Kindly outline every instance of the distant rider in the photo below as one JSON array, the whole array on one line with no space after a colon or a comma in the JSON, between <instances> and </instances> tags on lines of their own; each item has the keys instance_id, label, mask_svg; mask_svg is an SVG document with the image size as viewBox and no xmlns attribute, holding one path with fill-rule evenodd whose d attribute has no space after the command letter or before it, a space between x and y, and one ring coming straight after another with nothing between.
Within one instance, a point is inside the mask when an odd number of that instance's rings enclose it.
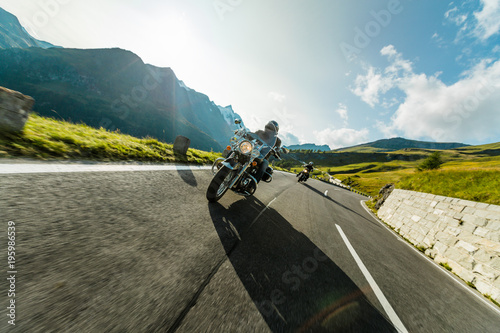
<instances>
[{"instance_id":1,"label":"distant rider","mask_svg":"<svg viewBox=\"0 0 500 333\"><path fill-rule=\"evenodd\" d=\"M259 130L254 133L256 134L270 146L273 145L271 148L281 148L281 141L278 136L279 126L277 122L271 119L265 126L265 131ZM262 178L265 172L269 165L268 157L264 159L259 168L255 176L255 178L259 183Z\"/></svg>"},{"instance_id":2,"label":"distant rider","mask_svg":"<svg viewBox=\"0 0 500 333\"><path fill-rule=\"evenodd\" d=\"M306 179L310 178L309 177L309 175L314 169L313 163L312 161L307 164L304 164L303 167L308 170L308 173L306 175ZM298 177L302 172L298 174L295 176Z\"/></svg>"}]
</instances>

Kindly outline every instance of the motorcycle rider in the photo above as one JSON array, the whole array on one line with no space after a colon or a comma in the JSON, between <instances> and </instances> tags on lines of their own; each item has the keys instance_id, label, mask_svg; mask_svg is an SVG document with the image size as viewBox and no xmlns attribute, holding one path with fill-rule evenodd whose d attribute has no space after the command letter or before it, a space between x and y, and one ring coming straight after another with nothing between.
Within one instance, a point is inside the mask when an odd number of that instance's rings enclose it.
<instances>
[{"instance_id":1,"label":"motorcycle rider","mask_svg":"<svg viewBox=\"0 0 500 333\"><path fill-rule=\"evenodd\" d=\"M271 119L265 126L264 131L260 130L254 132L270 146L277 148L281 148L281 141L278 136L279 126L277 122ZM257 183L259 183L269 165L268 158L265 158L261 164L255 176Z\"/></svg>"},{"instance_id":2,"label":"motorcycle rider","mask_svg":"<svg viewBox=\"0 0 500 333\"><path fill-rule=\"evenodd\" d=\"M309 175L314 169L313 163L312 161L307 164L304 164L303 167L308 169L308 173L306 175L306 181L309 177ZM295 176L297 177L303 172L300 172L300 173Z\"/></svg>"}]
</instances>

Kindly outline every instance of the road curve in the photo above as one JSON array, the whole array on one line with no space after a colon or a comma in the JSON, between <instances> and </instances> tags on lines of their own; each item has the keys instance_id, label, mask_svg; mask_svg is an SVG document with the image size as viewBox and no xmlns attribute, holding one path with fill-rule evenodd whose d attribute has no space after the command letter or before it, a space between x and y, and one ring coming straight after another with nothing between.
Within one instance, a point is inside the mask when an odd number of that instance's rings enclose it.
<instances>
[{"instance_id":1,"label":"road curve","mask_svg":"<svg viewBox=\"0 0 500 333\"><path fill-rule=\"evenodd\" d=\"M254 197L244 198L228 192L216 205L206 202L205 191L211 178L209 170L177 168L170 170L129 170L32 173L0 173L0 218L5 230L0 233L1 244L6 244L7 221L16 222L16 326L9 325L6 319L8 283L0 284L0 332L117 332L130 331L153 332L325 332L329 331L497 332L500 325L500 315L497 309L403 242L361 207L361 196L315 180L299 185L293 175L277 172L272 183L260 185Z\"/></svg>"}]
</instances>

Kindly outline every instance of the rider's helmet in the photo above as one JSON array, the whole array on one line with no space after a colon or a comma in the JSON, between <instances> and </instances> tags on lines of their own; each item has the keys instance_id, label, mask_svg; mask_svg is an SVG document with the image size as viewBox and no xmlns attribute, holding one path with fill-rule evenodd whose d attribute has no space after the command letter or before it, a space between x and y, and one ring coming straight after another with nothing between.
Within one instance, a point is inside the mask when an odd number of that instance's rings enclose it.
<instances>
[{"instance_id":1,"label":"rider's helmet","mask_svg":"<svg viewBox=\"0 0 500 333\"><path fill-rule=\"evenodd\" d=\"M265 126L265 128L266 130L278 132L279 130L279 126L277 122L273 120L270 120Z\"/></svg>"},{"instance_id":2,"label":"rider's helmet","mask_svg":"<svg viewBox=\"0 0 500 333\"><path fill-rule=\"evenodd\" d=\"M313 164L312 160L311 162L309 162L310 165L314 165Z\"/></svg>"}]
</instances>

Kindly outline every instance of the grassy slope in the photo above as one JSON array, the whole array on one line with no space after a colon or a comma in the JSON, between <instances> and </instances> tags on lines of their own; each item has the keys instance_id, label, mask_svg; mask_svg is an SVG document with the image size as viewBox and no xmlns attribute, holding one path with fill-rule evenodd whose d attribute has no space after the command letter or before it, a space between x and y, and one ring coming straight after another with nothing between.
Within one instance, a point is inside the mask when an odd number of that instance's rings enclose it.
<instances>
[{"instance_id":1,"label":"grassy slope","mask_svg":"<svg viewBox=\"0 0 500 333\"><path fill-rule=\"evenodd\" d=\"M26 124L23 134L19 136L0 137L0 157L27 157L41 159L84 159L88 160L121 161L170 162L177 162L201 164L208 164L221 154L204 152L196 149L189 149L187 156L181 156L173 153L173 144L167 144L151 138L141 139L115 132L110 132L103 129L97 129L81 124L72 124L32 114Z\"/></svg>"},{"instance_id":2,"label":"grassy slope","mask_svg":"<svg viewBox=\"0 0 500 333\"><path fill-rule=\"evenodd\" d=\"M482 169L471 170L447 168L439 171L431 171L419 172L402 179L398 186L400 188L422 192L461 198L474 201L485 202L500 205L500 169L496 170Z\"/></svg>"},{"instance_id":3,"label":"grassy slope","mask_svg":"<svg viewBox=\"0 0 500 333\"><path fill-rule=\"evenodd\" d=\"M445 162L439 171L416 172L416 168L422 160L398 160L394 159L386 162L372 162L356 163L339 166L331 166L327 164L330 158L324 159L325 165L319 158L316 164L321 171L326 172L345 182L349 179L354 182L351 186L372 196L376 196L381 187L388 183L395 183L397 188L407 189L417 191L500 205L499 181L500 175L500 142L486 145L468 147L442 151L442 155ZM427 156L435 150L413 148L388 153L387 155L402 155L410 157L414 155ZM368 155L375 152L363 149ZM300 168L291 168L292 171L298 172Z\"/></svg>"},{"instance_id":4,"label":"grassy slope","mask_svg":"<svg viewBox=\"0 0 500 333\"><path fill-rule=\"evenodd\" d=\"M318 166L320 172L315 172L318 176L327 172L342 180L349 178L354 182L352 187L376 197L380 188L389 183L394 183L400 188L496 204L500 204L500 157L496 151L500 149L500 143L469 147L443 151L444 163L441 170L422 172L415 171L420 161L394 159L386 162L367 162L336 166L328 166L329 160L337 155L325 159L325 154L321 155L326 164ZM42 159L78 159L114 161L177 162L203 164L211 163L219 154L190 149L186 157L174 154L172 145L161 142L151 138L139 139L131 136L78 124L72 124L38 116L32 114L27 123L23 134L19 136L0 137L0 157L26 157ZM388 153L388 155L421 156L429 155L433 151L419 148ZM302 168L292 168L291 171L299 172Z\"/></svg>"},{"instance_id":5,"label":"grassy slope","mask_svg":"<svg viewBox=\"0 0 500 333\"><path fill-rule=\"evenodd\" d=\"M373 196L377 195L380 188L387 183L395 183L397 188L406 189L415 191L459 198L468 200L477 201L500 205L499 181L500 177L500 155L499 157L479 158L463 162L452 161L444 164L440 170L420 172L417 172L414 168L410 168L388 172L355 174L351 175L359 184L358 188L363 191L368 193ZM345 177L350 175L342 175Z\"/></svg>"}]
</instances>

